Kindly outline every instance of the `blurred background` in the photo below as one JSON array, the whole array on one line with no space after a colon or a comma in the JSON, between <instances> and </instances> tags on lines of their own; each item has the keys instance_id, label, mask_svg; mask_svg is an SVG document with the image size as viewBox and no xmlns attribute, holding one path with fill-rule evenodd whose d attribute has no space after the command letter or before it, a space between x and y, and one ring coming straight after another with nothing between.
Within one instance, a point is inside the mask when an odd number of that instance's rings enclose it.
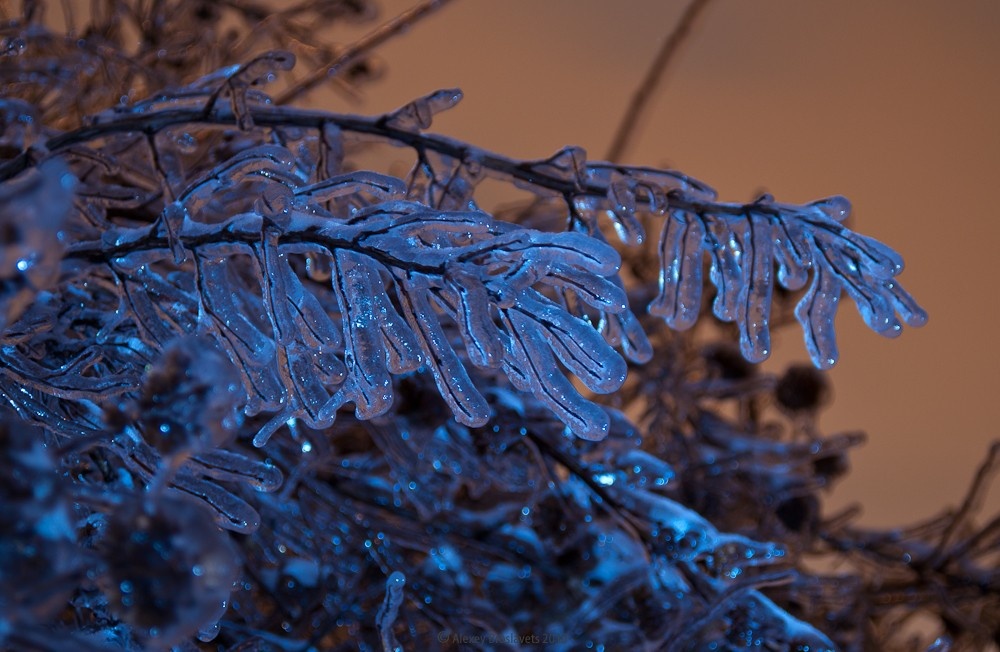
<instances>
[{"instance_id":1,"label":"blurred background","mask_svg":"<svg viewBox=\"0 0 1000 652\"><path fill-rule=\"evenodd\" d=\"M848 3L802 2L798 0L713 0L672 64L623 163L677 168L716 187L725 201L748 201L764 190L784 202L804 202L834 194L847 195L854 204L853 228L892 245L908 262L900 281L932 315L929 324L890 342L868 331L846 299L837 321L841 360L830 374L836 398L820 422L825 432L865 429L870 441L852 456L853 471L836 487L828 503L830 510L863 502L862 524L889 526L911 522L960 501L991 441L1000 437L997 414L1000 367L995 253L1000 241L1000 123L1000 3L995 0L876 0ZM435 119L434 131L520 158L542 158L571 143L585 147L591 159L603 159L634 89L687 2L673 0L503 0L458 0L377 51L387 68L382 82L365 88L361 103L331 96L329 109L363 113L385 112L438 88L459 87L466 93L462 105ZM769 368L779 371L792 360L807 360L799 330L788 329L776 340ZM389 17L415 4L412 0L382 0L383 16ZM1000 488L993 488L988 508L1000 507Z\"/></svg>"}]
</instances>

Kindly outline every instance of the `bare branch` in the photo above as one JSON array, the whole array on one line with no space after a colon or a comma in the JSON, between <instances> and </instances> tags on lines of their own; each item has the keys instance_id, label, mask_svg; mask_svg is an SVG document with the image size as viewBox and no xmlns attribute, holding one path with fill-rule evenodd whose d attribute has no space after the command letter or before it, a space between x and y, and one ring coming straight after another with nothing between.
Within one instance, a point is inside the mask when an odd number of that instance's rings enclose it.
<instances>
[{"instance_id":1,"label":"bare branch","mask_svg":"<svg viewBox=\"0 0 1000 652\"><path fill-rule=\"evenodd\" d=\"M674 28L666 37L661 47L635 92L620 122L606 156L607 161L618 162L626 154L631 143L631 139L636 132L643 113L649 101L653 96L669 64L689 35L694 24L711 0L692 0L685 9Z\"/></svg>"},{"instance_id":2,"label":"bare branch","mask_svg":"<svg viewBox=\"0 0 1000 652\"><path fill-rule=\"evenodd\" d=\"M316 69L276 98L275 103L281 105L291 102L324 81L335 77L346 68L355 63L373 50L451 2L453 0L426 0L410 9L394 17L357 41L343 49L334 59Z\"/></svg>"}]
</instances>

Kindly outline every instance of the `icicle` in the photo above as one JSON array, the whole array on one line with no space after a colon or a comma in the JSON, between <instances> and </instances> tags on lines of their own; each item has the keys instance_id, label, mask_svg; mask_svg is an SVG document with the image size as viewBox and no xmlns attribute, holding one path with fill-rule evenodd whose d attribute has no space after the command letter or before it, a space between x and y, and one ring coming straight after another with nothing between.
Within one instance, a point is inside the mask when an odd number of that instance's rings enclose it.
<instances>
[{"instance_id":1,"label":"icicle","mask_svg":"<svg viewBox=\"0 0 1000 652\"><path fill-rule=\"evenodd\" d=\"M667 218L663 228L660 253L661 266L660 279L660 292L648 308L650 313L664 318L667 324L678 330L685 330L694 325L700 313L701 302L703 245L705 237L705 228L698 215L678 213Z\"/></svg>"},{"instance_id":2,"label":"icicle","mask_svg":"<svg viewBox=\"0 0 1000 652\"><path fill-rule=\"evenodd\" d=\"M740 341L742 353L749 362L761 362L771 354L769 325L773 284L773 243L771 235L771 225L765 217L753 216L750 220L750 230L744 233L742 258L743 268L743 278L738 301L737 323L740 329Z\"/></svg>"},{"instance_id":3,"label":"icicle","mask_svg":"<svg viewBox=\"0 0 1000 652\"><path fill-rule=\"evenodd\" d=\"M803 327L806 347L815 365L822 369L827 369L833 366L838 358L834 329L834 321L840 298L840 288L833 275L822 267L815 267L813 281L809 289L794 309L796 316Z\"/></svg>"}]
</instances>

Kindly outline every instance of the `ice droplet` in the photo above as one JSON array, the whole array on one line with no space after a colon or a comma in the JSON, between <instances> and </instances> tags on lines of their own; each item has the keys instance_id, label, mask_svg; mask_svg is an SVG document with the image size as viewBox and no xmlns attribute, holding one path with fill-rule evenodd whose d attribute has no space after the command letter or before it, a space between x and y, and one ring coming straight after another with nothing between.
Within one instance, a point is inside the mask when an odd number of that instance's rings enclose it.
<instances>
[{"instance_id":1,"label":"ice droplet","mask_svg":"<svg viewBox=\"0 0 1000 652\"><path fill-rule=\"evenodd\" d=\"M311 253L306 255L306 274L311 280L322 283L330 281L332 274L332 267L330 257Z\"/></svg>"},{"instance_id":2,"label":"ice droplet","mask_svg":"<svg viewBox=\"0 0 1000 652\"><path fill-rule=\"evenodd\" d=\"M192 154L197 150L198 142L197 138L186 132L178 136L175 140L178 150L185 154Z\"/></svg>"}]
</instances>

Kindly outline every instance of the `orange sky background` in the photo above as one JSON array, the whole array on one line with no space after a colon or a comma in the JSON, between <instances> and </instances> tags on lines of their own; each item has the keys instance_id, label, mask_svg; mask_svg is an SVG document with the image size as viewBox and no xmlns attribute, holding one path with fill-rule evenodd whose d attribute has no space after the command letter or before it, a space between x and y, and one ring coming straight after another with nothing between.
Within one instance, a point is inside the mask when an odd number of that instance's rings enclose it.
<instances>
[{"instance_id":1,"label":"orange sky background","mask_svg":"<svg viewBox=\"0 0 1000 652\"><path fill-rule=\"evenodd\" d=\"M908 262L901 281L932 315L928 325L891 342L868 331L846 298L837 321L841 359L831 374L837 398L821 421L826 432L860 428L870 433L869 443L853 455L853 470L828 501L832 510L860 500L866 506L862 523L900 525L959 501L991 440L997 438L998 372L996 248L1000 242L1000 122L1000 1L873 0L862 2L803 2L799 0L716 0L705 12L655 98L627 163L674 167L714 185L724 200L746 201L765 189L780 201L803 202L834 194L848 195L854 205L853 228L896 247ZM332 99L332 110L369 113L388 110L437 88L461 87L466 95L460 106L436 119L433 130L520 158L541 158L568 144L582 145L595 160L604 156L630 95L685 3L672 1L526 0L459 0L378 52L387 65L385 80L366 89L362 105ZM805 356L800 332L789 329L775 341L775 368ZM381 2L386 17L412 5L412 1ZM993 490L989 506L1000 508L1000 490Z\"/></svg>"}]
</instances>

